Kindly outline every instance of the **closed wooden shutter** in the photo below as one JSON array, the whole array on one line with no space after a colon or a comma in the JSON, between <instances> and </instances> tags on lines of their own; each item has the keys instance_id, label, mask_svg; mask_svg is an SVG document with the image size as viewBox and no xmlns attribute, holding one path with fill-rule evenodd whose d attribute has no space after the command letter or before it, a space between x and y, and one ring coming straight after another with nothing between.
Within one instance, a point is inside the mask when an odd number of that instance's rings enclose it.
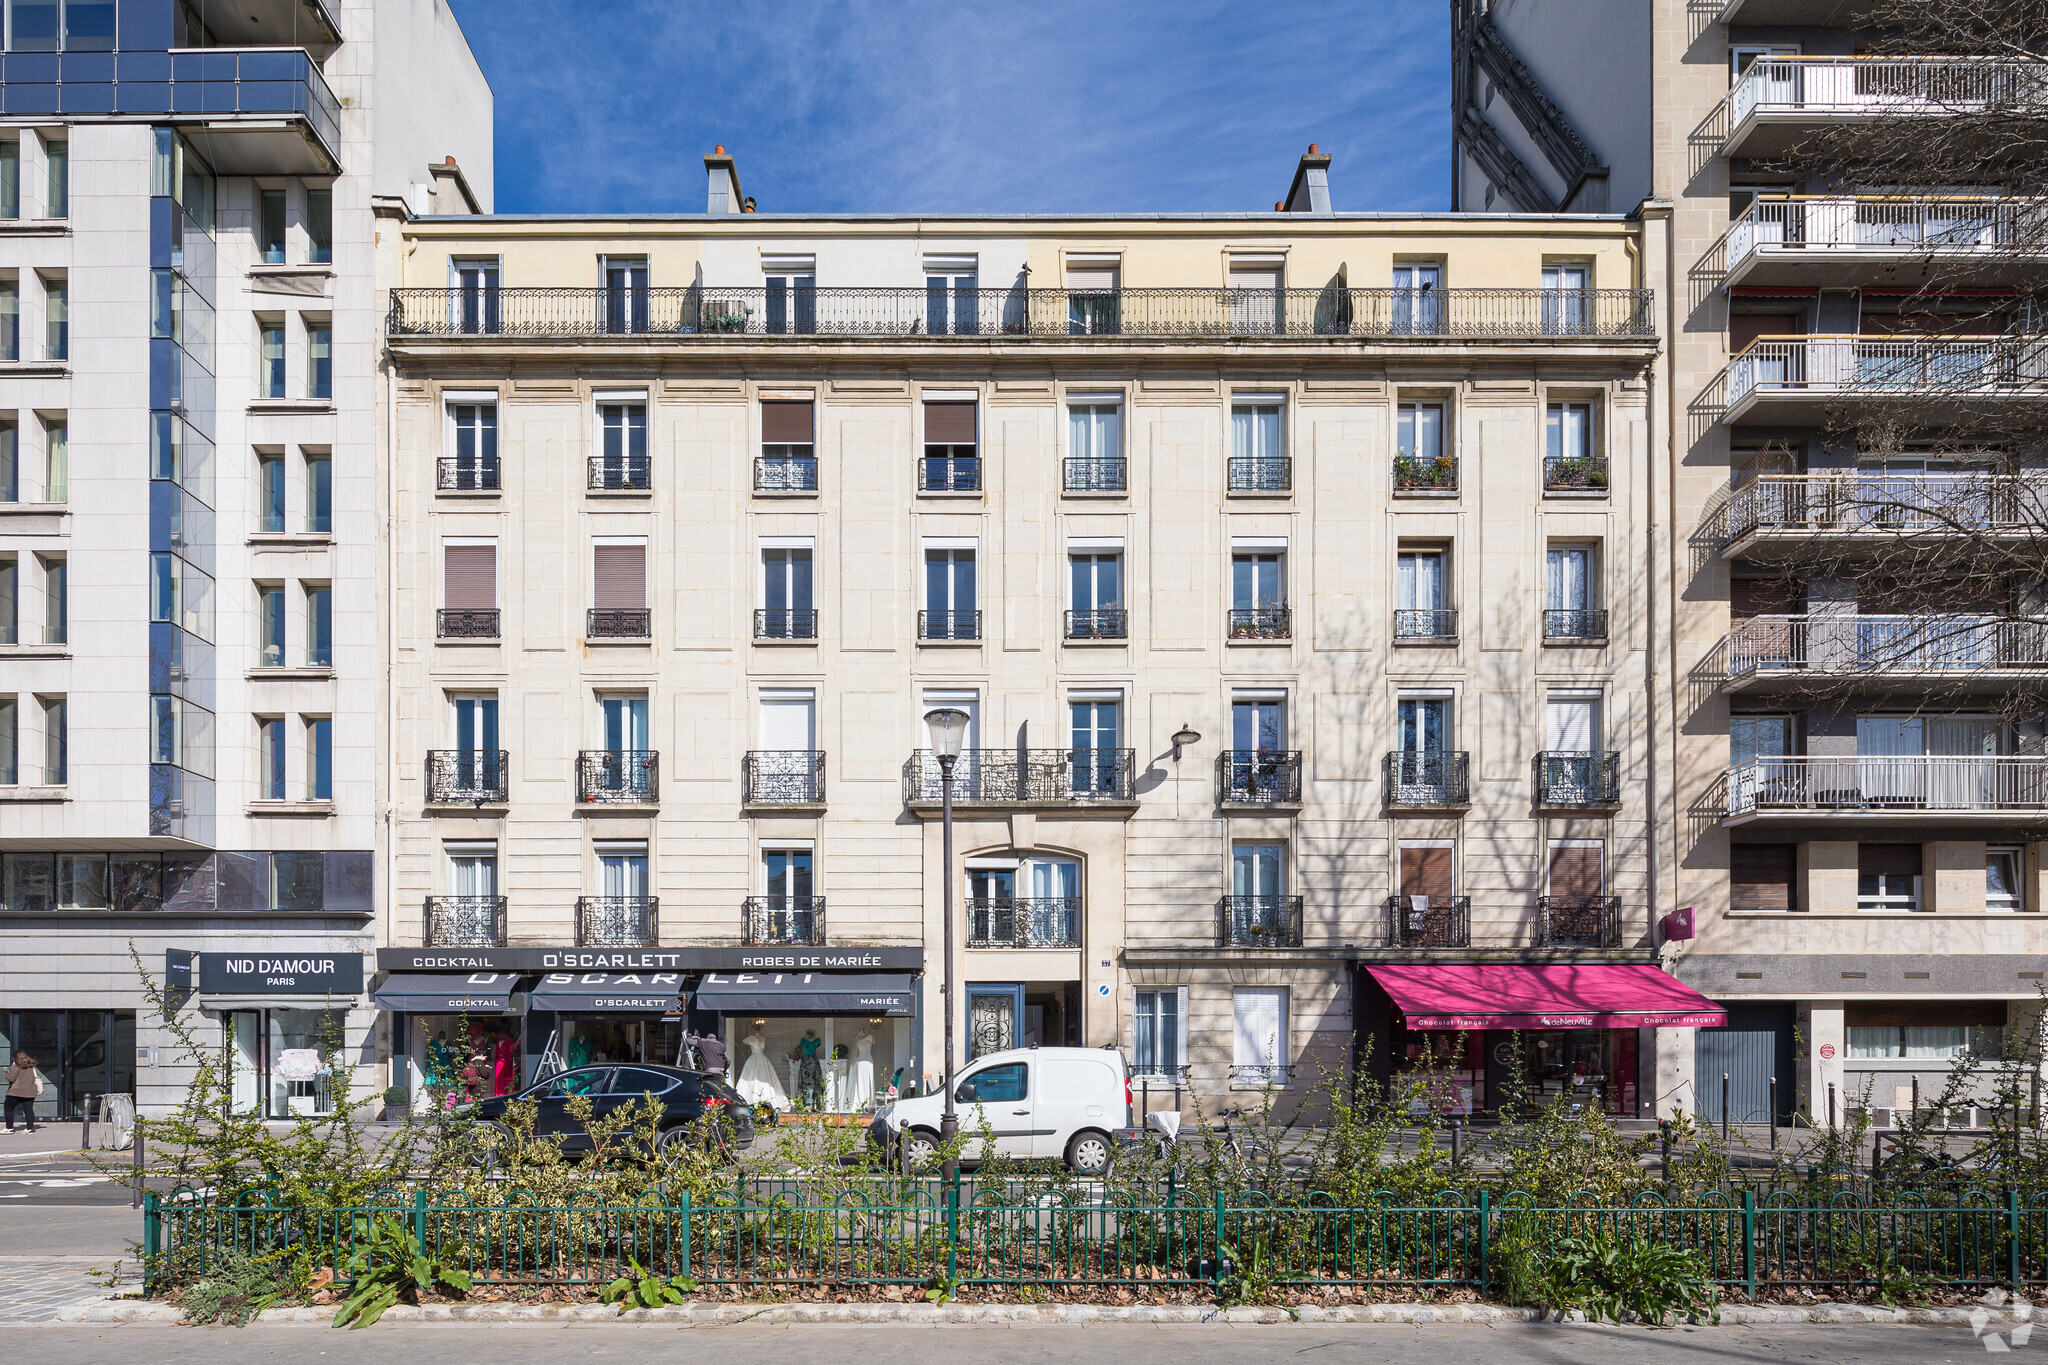
<instances>
[{"instance_id":1,"label":"closed wooden shutter","mask_svg":"<svg viewBox=\"0 0 2048 1365\"><path fill-rule=\"evenodd\" d=\"M444 605L451 610L489 610L495 608L495 545L451 545L444 547Z\"/></svg>"},{"instance_id":2,"label":"closed wooden shutter","mask_svg":"<svg viewBox=\"0 0 2048 1365\"><path fill-rule=\"evenodd\" d=\"M814 441L813 404L808 401L763 401L762 406L762 437L764 444L780 445L789 444L811 445Z\"/></svg>"},{"instance_id":3,"label":"closed wooden shutter","mask_svg":"<svg viewBox=\"0 0 2048 1365\"><path fill-rule=\"evenodd\" d=\"M926 402L925 407L925 439L927 444L972 445L976 440L976 404L969 402Z\"/></svg>"},{"instance_id":4,"label":"closed wooden shutter","mask_svg":"<svg viewBox=\"0 0 2048 1365\"><path fill-rule=\"evenodd\" d=\"M1730 355L1738 354L1761 336L1793 336L1803 332L1803 314L1735 314L1729 318Z\"/></svg>"},{"instance_id":5,"label":"closed wooden shutter","mask_svg":"<svg viewBox=\"0 0 2048 1365\"><path fill-rule=\"evenodd\" d=\"M1603 894L1603 849L1599 847L1553 847L1550 852L1549 895L1561 897L1595 897Z\"/></svg>"},{"instance_id":6,"label":"closed wooden shutter","mask_svg":"<svg viewBox=\"0 0 2048 1365\"><path fill-rule=\"evenodd\" d=\"M600 609L611 608L638 609L646 606L645 546L641 544L626 545L599 545L594 547L594 589L593 606Z\"/></svg>"},{"instance_id":7,"label":"closed wooden shutter","mask_svg":"<svg viewBox=\"0 0 2048 1365\"><path fill-rule=\"evenodd\" d=\"M1793 884L1796 865L1796 846L1791 844L1738 844L1731 847L1731 908L1738 912L1789 912L1793 905Z\"/></svg>"},{"instance_id":8,"label":"closed wooden shutter","mask_svg":"<svg viewBox=\"0 0 2048 1365\"><path fill-rule=\"evenodd\" d=\"M1908 876L1921 875L1923 868L1922 850L1920 844L1880 844L1864 843L1858 845L1858 870L1861 875L1893 875Z\"/></svg>"},{"instance_id":9,"label":"closed wooden shutter","mask_svg":"<svg viewBox=\"0 0 2048 1365\"><path fill-rule=\"evenodd\" d=\"M1421 896L1449 898L1454 894L1453 849L1446 847L1405 847L1400 850L1401 895L1405 897Z\"/></svg>"}]
</instances>

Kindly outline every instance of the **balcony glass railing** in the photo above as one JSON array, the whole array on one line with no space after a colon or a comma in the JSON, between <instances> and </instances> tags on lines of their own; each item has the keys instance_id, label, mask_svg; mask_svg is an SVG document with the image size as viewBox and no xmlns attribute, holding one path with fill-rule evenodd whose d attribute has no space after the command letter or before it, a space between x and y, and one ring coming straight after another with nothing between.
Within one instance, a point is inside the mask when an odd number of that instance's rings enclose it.
<instances>
[{"instance_id":1,"label":"balcony glass railing","mask_svg":"<svg viewBox=\"0 0 2048 1365\"><path fill-rule=\"evenodd\" d=\"M159 52L87 53L7 53L5 80L0 82L0 114L12 119L28 116L168 116L182 122L243 116L303 116L331 159L337 159L341 148L340 105L310 54L298 48L210 48Z\"/></svg>"}]
</instances>

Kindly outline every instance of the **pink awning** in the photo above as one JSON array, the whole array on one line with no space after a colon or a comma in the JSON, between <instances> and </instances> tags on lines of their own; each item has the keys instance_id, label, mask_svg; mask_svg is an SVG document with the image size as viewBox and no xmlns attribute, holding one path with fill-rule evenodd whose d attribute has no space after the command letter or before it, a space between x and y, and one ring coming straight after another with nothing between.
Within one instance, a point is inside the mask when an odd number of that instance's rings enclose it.
<instances>
[{"instance_id":1,"label":"pink awning","mask_svg":"<svg viewBox=\"0 0 2048 1365\"><path fill-rule=\"evenodd\" d=\"M1666 1027L1719 1027L1726 1024L1725 1010L1655 966L1647 964L1444 964L1368 965L1369 972L1388 993L1409 1029L1446 1030Z\"/></svg>"}]
</instances>

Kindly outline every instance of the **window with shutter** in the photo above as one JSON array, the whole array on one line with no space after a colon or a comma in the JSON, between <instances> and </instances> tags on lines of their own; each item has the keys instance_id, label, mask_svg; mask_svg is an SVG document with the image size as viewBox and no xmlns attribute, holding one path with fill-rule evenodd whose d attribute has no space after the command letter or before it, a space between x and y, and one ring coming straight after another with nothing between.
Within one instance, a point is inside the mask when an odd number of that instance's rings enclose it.
<instances>
[{"instance_id":1,"label":"window with shutter","mask_svg":"<svg viewBox=\"0 0 2048 1365\"><path fill-rule=\"evenodd\" d=\"M594 573L594 589L593 606L599 609L638 609L646 607L645 544L613 544L593 547Z\"/></svg>"},{"instance_id":2,"label":"window with shutter","mask_svg":"<svg viewBox=\"0 0 2048 1365\"><path fill-rule=\"evenodd\" d=\"M1794 882L1796 866L1796 846L1792 844L1738 844L1731 847L1731 909L1737 912L1784 913L1794 909Z\"/></svg>"},{"instance_id":3,"label":"window with shutter","mask_svg":"<svg viewBox=\"0 0 2048 1365\"><path fill-rule=\"evenodd\" d=\"M1286 988L1239 988L1233 992L1233 1084L1261 1085L1270 1081L1284 1085L1288 1053Z\"/></svg>"},{"instance_id":4,"label":"window with shutter","mask_svg":"<svg viewBox=\"0 0 2048 1365\"><path fill-rule=\"evenodd\" d=\"M762 406L762 438L765 447L813 446L814 421L813 403L806 401L763 401Z\"/></svg>"},{"instance_id":5,"label":"window with shutter","mask_svg":"<svg viewBox=\"0 0 2048 1365\"><path fill-rule=\"evenodd\" d=\"M1550 851L1549 894L1554 897L1596 897L1603 894L1603 849L1598 846L1568 845L1553 845Z\"/></svg>"},{"instance_id":6,"label":"window with shutter","mask_svg":"<svg viewBox=\"0 0 2048 1365\"><path fill-rule=\"evenodd\" d=\"M1401 894L1406 897L1425 896L1433 899L1454 897L1454 851L1451 847L1433 846L1405 846L1400 849Z\"/></svg>"},{"instance_id":7,"label":"window with shutter","mask_svg":"<svg viewBox=\"0 0 2048 1365\"><path fill-rule=\"evenodd\" d=\"M444 605L451 610L490 610L495 608L495 545L450 545L444 547Z\"/></svg>"}]
</instances>

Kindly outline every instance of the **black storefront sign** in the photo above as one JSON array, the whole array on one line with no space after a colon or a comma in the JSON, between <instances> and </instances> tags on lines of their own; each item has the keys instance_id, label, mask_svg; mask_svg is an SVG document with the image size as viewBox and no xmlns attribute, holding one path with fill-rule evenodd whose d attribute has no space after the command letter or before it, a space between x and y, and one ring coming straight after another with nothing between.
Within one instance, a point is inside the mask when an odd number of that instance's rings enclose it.
<instances>
[{"instance_id":1,"label":"black storefront sign","mask_svg":"<svg viewBox=\"0 0 2048 1365\"><path fill-rule=\"evenodd\" d=\"M860 1014L889 1017L913 1017L916 1001L909 976L897 974L842 975L834 973L739 972L735 973L707 973L699 983L694 1002L698 1009L726 1013L757 1013L787 1015L820 1014Z\"/></svg>"},{"instance_id":2,"label":"black storefront sign","mask_svg":"<svg viewBox=\"0 0 2048 1365\"><path fill-rule=\"evenodd\" d=\"M915 972L923 969L923 949L916 947L832 947L621 949L531 948L468 948L460 949L378 948L377 965L380 970L398 972L685 972Z\"/></svg>"},{"instance_id":3,"label":"black storefront sign","mask_svg":"<svg viewBox=\"0 0 2048 1365\"><path fill-rule=\"evenodd\" d=\"M284 952L198 953L198 989L204 995L346 997L361 995L364 985L364 960L361 953Z\"/></svg>"},{"instance_id":4,"label":"black storefront sign","mask_svg":"<svg viewBox=\"0 0 2048 1365\"><path fill-rule=\"evenodd\" d=\"M569 1013L624 1014L637 1013L665 1014L679 1012L682 977L677 973L557 972L544 974L532 987L529 998L532 1009Z\"/></svg>"}]
</instances>

